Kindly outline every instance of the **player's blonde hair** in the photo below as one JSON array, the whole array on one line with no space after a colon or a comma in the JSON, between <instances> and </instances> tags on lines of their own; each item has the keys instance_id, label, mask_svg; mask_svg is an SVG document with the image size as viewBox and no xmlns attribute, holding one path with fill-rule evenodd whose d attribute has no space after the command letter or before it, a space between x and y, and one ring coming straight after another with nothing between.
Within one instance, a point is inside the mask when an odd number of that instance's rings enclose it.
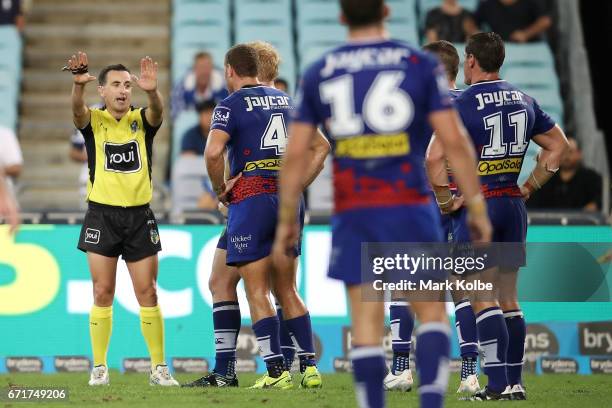
<instances>
[{"instance_id":1,"label":"player's blonde hair","mask_svg":"<svg viewBox=\"0 0 612 408\"><path fill-rule=\"evenodd\" d=\"M278 77L279 71L279 66L281 62L281 59L279 54L272 44L262 41L257 41L247 44L256 50L258 61L258 79L263 82L269 82L273 81Z\"/></svg>"}]
</instances>

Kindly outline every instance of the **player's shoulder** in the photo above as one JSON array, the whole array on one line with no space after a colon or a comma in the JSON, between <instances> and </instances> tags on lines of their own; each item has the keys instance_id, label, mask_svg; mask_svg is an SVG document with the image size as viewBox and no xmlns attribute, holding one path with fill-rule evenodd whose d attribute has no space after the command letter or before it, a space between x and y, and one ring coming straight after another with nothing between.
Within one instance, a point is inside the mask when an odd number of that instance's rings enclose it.
<instances>
[{"instance_id":1,"label":"player's shoulder","mask_svg":"<svg viewBox=\"0 0 612 408\"><path fill-rule=\"evenodd\" d=\"M456 99L462 95L463 91L464 90L458 89L451 89L450 88L449 93L453 99Z\"/></svg>"}]
</instances>

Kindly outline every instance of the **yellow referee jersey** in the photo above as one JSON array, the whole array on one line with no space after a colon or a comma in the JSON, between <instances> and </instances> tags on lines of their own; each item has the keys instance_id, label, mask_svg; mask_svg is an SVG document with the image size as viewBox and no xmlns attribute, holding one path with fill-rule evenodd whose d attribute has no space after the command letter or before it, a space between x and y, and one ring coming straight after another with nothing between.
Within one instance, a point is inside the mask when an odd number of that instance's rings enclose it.
<instances>
[{"instance_id":1,"label":"yellow referee jersey","mask_svg":"<svg viewBox=\"0 0 612 408\"><path fill-rule=\"evenodd\" d=\"M81 132L84 136L88 159L89 175L87 200L106 205L125 207L139 206L150 203L152 196L152 180L151 175L152 145L153 139L159 127L153 127L146 121L145 112L146 108L132 108L120 120L116 120L105 108L91 108L91 122Z\"/></svg>"}]
</instances>

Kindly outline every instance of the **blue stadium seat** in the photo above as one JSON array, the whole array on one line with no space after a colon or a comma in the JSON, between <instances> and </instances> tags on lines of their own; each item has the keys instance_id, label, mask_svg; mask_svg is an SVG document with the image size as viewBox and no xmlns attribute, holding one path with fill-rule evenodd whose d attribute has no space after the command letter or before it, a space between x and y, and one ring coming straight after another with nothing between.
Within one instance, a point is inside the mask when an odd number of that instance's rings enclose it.
<instances>
[{"instance_id":1,"label":"blue stadium seat","mask_svg":"<svg viewBox=\"0 0 612 408\"><path fill-rule=\"evenodd\" d=\"M347 35L347 31L346 27L336 24L312 24L307 27L299 27L298 36L298 46L300 50L312 45L323 46L333 46L341 44L346 40Z\"/></svg>"},{"instance_id":2,"label":"blue stadium seat","mask_svg":"<svg viewBox=\"0 0 612 408\"><path fill-rule=\"evenodd\" d=\"M239 43L260 40L267 41L272 43L279 47L293 49L293 39L290 26L284 23L278 23L271 21L269 21L263 24L257 23L248 23L235 26L235 40Z\"/></svg>"},{"instance_id":3,"label":"blue stadium seat","mask_svg":"<svg viewBox=\"0 0 612 408\"><path fill-rule=\"evenodd\" d=\"M183 136L187 130L194 126L198 124L199 120L198 113L194 110L188 110L180 113L173 123L172 140L172 151L171 162L174 163L176 158L179 156L181 148L181 144Z\"/></svg>"},{"instance_id":4,"label":"blue stadium seat","mask_svg":"<svg viewBox=\"0 0 612 408\"><path fill-rule=\"evenodd\" d=\"M312 23L317 24L325 23L330 24L339 24L340 9L339 2L322 0L303 0L296 2L297 19L298 27L308 28L305 26Z\"/></svg>"},{"instance_id":5,"label":"blue stadium seat","mask_svg":"<svg viewBox=\"0 0 612 408\"><path fill-rule=\"evenodd\" d=\"M272 20L276 21L280 21L290 26L292 22L291 15L291 0L236 0L235 5L236 26L238 27L245 22L264 21L268 21Z\"/></svg>"},{"instance_id":6,"label":"blue stadium seat","mask_svg":"<svg viewBox=\"0 0 612 408\"><path fill-rule=\"evenodd\" d=\"M407 42L414 46L419 47L419 42L418 28L416 22L412 22L408 20L404 19L393 19L392 17L389 21L387 26L390 34L393 39L395 39Z\"/></svg>"},{"instance_id":7,"label":"blue stadium seat","mask_svg":"<svg viewBox=\"0 0 612 408\"><path fill-rule=\"evenodd\" d=\"M559 85L557 76L553 67L540 67L504 65L501 72L501 76L521 89L524 89L526 92L530 92L528 90L541 88L559 90Z\"/></svg>"},{"instance_id":8,"label":"blue stadium seat","mask_svg":"<svg viewBox=\"0 0 612 408\"><path fill-rule=\"evenodd\" d=\"M229 28L230 22L229 3L216 2L198 3L192 2L175 6L172 21L174 30L179 29L184 26L191 25L211 25L221 27Z\"/></svg>"},{"instance_id":9,"label":"blue stadium seat","mask_svg":"<svg viewBox=\"0 0 612 408\"><path fill-rule=\"evenodd\" d=\"M192 65L194 55L200 51L207 51L211 53L217 66L221 65L227 50L230 46L229 35L229 31L225 31L221 32L217 27L211 26L184 26L175 30L172 42L172 77L173 83L184 74L186 70Z\"/></svg>"},{"instance_id":10,"label":"blue stadium seat","mask_svg":"<svg viewBox=\"0 0 612 408\"><path fill-rule=\"evenodd\" d=\"M312 45L303 50L300 57L300 72L302 73L308 66L321 57L325 53L336 46L326 46L324 45L320 46L316 45Z\"/></svg>"},{"instance_id":11,"label":"blue stadium seat","mask_svg":"<svg viewBox=\"0 0 612 408\"><path fill-rule=\"evenodd\" d=\"M415 23L417 23L416 4L416 0L387 0L386 3L390 8L391 14L390 12L391 19L397 18L406 19Z\"/></svg>"},{"instance_id":12,"label":"blue stadium seat","mask_svg":"<svg viewBox=\"0 0 612 408\"><path fill-rule=\"evenodd\" d=\"M544 42L538 42L540 43L521 44L505 43L505 53L506 53L504 65L509 66L521 65L528 66L539 66L554 67L554 58L548 44Z\"/></svg>"}]
</instances>

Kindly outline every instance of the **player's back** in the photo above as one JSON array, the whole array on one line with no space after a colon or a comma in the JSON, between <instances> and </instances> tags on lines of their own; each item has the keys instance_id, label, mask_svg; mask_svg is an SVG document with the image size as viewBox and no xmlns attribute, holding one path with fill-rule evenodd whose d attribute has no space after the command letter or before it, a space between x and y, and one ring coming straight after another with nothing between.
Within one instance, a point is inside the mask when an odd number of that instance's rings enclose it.
<instances>
[{"instance_id":1,"label":"player's back","mask_svg":"<svg viewBox=\"0 0 612 408\"><path fill-rule=\"evenodd\" d=\"M477 83L466 89L456 101L456 106L467 129L474 143L478 157L478 170L485 194L516 196L520 196L517 181L528 145L532 137L549 130L555 125L550 117L542 111L535 100L511 84L503 80L496 80Z\"/></svg>"},{"instance_id":2,"label":"player's back","mask_svg":"<svg viewBox=\"0 0 612 408\"><path fill-rule=\"evenodd\" d=\"M243 177L259 176L264 177L276 177L281 163L280 159L285 150L287 139L287 127L289 119L289 110L293 109L291 98L282 91L266 86L252 86L242 88L232 94L220 103L215 109L212 121L212 128L223 130L229 134L228 153L231 175L235 176L242 171Z\"/></svg>"},{"instance_id":3,"label":"player's back","mask_svg":"<svg viewBox=\"0 0 612 408\"><path fill-rule=\"evenodd\" d=\"M435 58L401 42L389 40L367 43L349 43L327 53L305 72L299 98L304 98L296 120L314 123L322 123L333 147L334 163L335 209L338 213L345 210L371 207L407 205L424 202L428 192L428 184L424 168L424 154L431 135L428 116L432 111L449 108L451 104L444 75Z\"/></svg>"}]
</instances>

